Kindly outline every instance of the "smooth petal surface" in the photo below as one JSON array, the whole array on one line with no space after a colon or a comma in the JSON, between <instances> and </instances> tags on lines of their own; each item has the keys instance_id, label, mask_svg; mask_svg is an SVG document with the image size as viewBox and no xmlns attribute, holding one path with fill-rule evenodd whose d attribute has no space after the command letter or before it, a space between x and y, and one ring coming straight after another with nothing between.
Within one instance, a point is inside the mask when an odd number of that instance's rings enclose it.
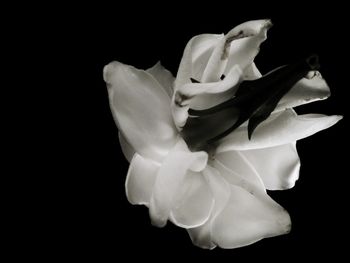
<instances>
[{"instance_id":1,"label":"smooth petal surface","mask_svg":"<svg viewBox=\"0 0 350 263\"><path fill-rule=\"evenodd\" d=\"M147 159L136 153L132 159L129 168L125 184L126 188L126 193L128 200L131 204L138 204L149 205L150 200L153 190L154 185L156 180L157 173L161 165L151 160Z\"/></svg>"},{"instance_id":2,"label":"smooth petal surface","mask_svg":"<svg viewBox=\"0 0 350 263\"><path fill-rule=\"evenodd\" d=\"M296 148L296 143L291 143L289 144L281 145L273 147L253 150L241 151L240 152L249 162L254 168L257 172L262 180L266 189L271 190L283 190L292 188L299 177L300 164L300 160Z\"/></svg>"},{"instance_id":3,"label":"smooth petal surface","mask_svg":"<svg viewBox=\"0 0 350 263\"><path fill-rule=\"evenodd\" d=\"M118 62L113 62L104 67L104 78L107 84L109 95L111 109L116 122L119 128L126 139L137 152L147 158L161 160L175 144L177 134L172 120L169 97L165 91L153 77L149 73Z\"/></svg>"},{"instance_id":4,"label":"smooth petal surface","mask_svg":"<svg viewBox=\"0 0 350 263\"><path fill-rule=\"evenodd\" d=\"M217 149L217 153L233 150L245 150L265 148L291 143L312 135L320 131L330 127L339 121L343 117L338 115L328 116L320 114L312 114L298 115L291 109L284 110L285 111L271 115L267 120L260 124L254 132L254 133L250 141L248 138L246 127L241 127L234 131L226 137L221 140Z\"/></svg>"},{"instance_id":5,"label":"smooth petal surface","mask_svg":"<svg viewBox=\"0 0 350 263\"><path fill-rule=\"evenodd\" d=\"M123 153L125 157L129 162L130 163L135 153L135 151L131 145L129 144L125 138L121 133L122 132L118 132L118 136L121 148Z\"/></svg>"},{"instance_id":6,"label":"smooth petal surface","mask_svg":"<svg viewBox=\"0 0 350 263\"><path fill-rule=\"evenodd\" d=\"M229 183L240 186L250 192L253 192L257 190L265 192L265 188L263 182L259 176L255 168L240 151L229 151L227 152L220 153L215 156L215 160L211 163Z\"/></svg>"},{"instance_id":7,"label":"smooth petal surface","mask_svg":"<svg viewBox=\"0 0 350 263\"><path fill-rule=\"evenodd\" d=\"M176 145L169 153L164 160L158 172L151 199L150 206L150 216L153 224L160 227L165 225L170 213L173 208L178 195L181 189L179 187L183 185L183 181L188 171L198 172L204 169L207 163L208 154L204 152L197 152L193 153L189 151L184 141L180 140Z\"/></svg>"},{"instance_id":8,"label":"smooth petal surface","mask_svg":"<svg viewBox=\"0 0 350 263\"><path fill-rule=\"evenodd\" d=\"M181 60L175 82L175 88L179 87L185 84L190 82L190 78L200 80L204 70L213 51L215 47L224 36L223 35L207 34L202 34L194 37L187 43L183 56Z\"/></svg>"},{"instance_id":9,"label":"smooth petal surface","mask_svg":"<svg viewBox=\"0 0 350 263\"><path fill-rule=\"evenodd\" d=\"M214 200L213 195L209 186L202 173L197 173L189 171L185 177L182 184L180 191L172 209L170 216L173 223L184 228L195 227L199 226L205 223L208 219L214 205Z\"/></svg>"},{"instance_id":10,"label":"smooth petal surface","mask_svg":"<svg viewBox=\"0 0 350 263\"><path fill-rule=\"evenodd\" d=\"M147 72L153 76L164 89L169 96L169 98L171 98L173 94L173 86L175 78L174 77L171 72L166 69L162 66L160 62L157 62L154 66L146 70Z\"/></svg>"},{"instance_id":11,"label":"smooth petal surface","mask_svg":"<svg viewBox=\"0 0 350 263\"><path fill-rule=\"evenodd\" d=\"M235 40L231 42L231 46L229 52L229 56L224 75L227 74L230 69L235 65L239 65L243 71L252 64L255 57L258 54L260 45L267 37L267 31L272 25L271 20L256 20L243 23L239 25L230 31L227 35L228 39L231 36L237 35L240 32L245 35L249 35L251 36Z\"/></svg>"},{"instance_id":12,"label":"smooth petal surface","mask_svg":"<svg viewBox=\"0 0 350 263\"><path fill-rule=\"evenodd\" d=\"M314 72L312 78L304 78L297 82L295 86L281 99L278 105L275 110L276 111L294 107L305 104L320 100L324 100L330 96L330 90L325 80L324 80L319 72Z\"/></svg>"},{"instance_id":13,"label":"smooth petal surface","mask_svg":"<svg viewBox=\"0 0 350 263\"><path fill-rule=\"evenodd\" d=\"M211 231L213 243L214 243L223 248L235 248L248 245L265 238L288 233L290 231L291 223L289 215L284 209L270 198L266 193L259 196L255 196L239 186L231 185L231 193L230 198L225 208L213 221Z\"/></svg>"}]
</instances>

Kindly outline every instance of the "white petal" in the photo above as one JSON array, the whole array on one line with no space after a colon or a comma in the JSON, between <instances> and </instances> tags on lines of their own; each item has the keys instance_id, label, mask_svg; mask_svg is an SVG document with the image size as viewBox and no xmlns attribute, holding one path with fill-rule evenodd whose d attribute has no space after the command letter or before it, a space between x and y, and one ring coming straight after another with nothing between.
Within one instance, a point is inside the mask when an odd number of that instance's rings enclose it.
<instances>
[{"instance_id":1,"label":"white petal","mask_svg":"<svg viewBox=\"0 0 350 263\"><path fill-rule=\"evenodd\" d=\"M188 150L186 144L181 139L169 153L164 160L158 172L150 204L150 214L152 222L155 225L161 227L165 225L170 212L173 207L179 192L185 176L189 170L198 172L204 169L206 165L208 156L205 152L197 152L193 153Z\"/></svg>"},{"instance_id":2,"label":"white petal","mask_svg":"<svg viewBox=\"0 0 350 263\"><path fill-rule=\"evenodd\" d=\"M263 182L259 176L256 170L242 153L238 151L230 151L224 152L215 155L215 160L211 163L229 183L232 184L237 185L243 188L252 193L257 190L265 192L265 188Z\"/></svg>"},{"instance_id":3,"label":"white petal","mask_svg":"<svg viewBox=\"0 0 350 263\"><path fill-rule=\"evenodd\" d=\"M204 70L211 55L214 49L217 44L223 37L223 35L206 34L202 34L194 37L190 40L186 46L179 68L176 78L175 83L175 87L178 87L190 82L190 78L200 80Z\"/></svg>"},{"instance_id":4,"label":"white petal","mask_svg":"<svg viewBox=\"0 0 350 263\"><path fill-rule=\"evenodd\" d=\"M296 148L296 143L291 143L283 145L268 148L249 150L240 152L249 162L255 168L262 180L265 186L269 190L282 190L292 188L299 176L300 160Z\"/></svg>"},{"instance_id":5,"label":"white petal","mask_svg":"<svg viewBox=\"0 0 350 263\"><path fill-rule=\"evenodd\" d=\"M211 229L212 221L216 218L218 214L220 214L225 207L230 197L230 185L226 181L220 174L219 171L212 167L207 166L203 173L203 174L207 180L215 199L215 205L210 217L208 221L204 224L195 228L187 229L193 243L198 246L202 248L211 249L215 248L216 246L212 241L211 233Z\"/></svg>"},{"instance_id":6,"label":"white petal","mask_svg":"<svg viewBox=\"0 0 350 263\"><path fill-rule=\"evenodd\" d=\"M153 76L164 89L167 93L169 96L169 98L171 98L173 93L173 84L175 79L171 72L166 69L162 66L160 62L157 62L154 66L146 70L147 72Z\"/></svg>"},{"instance_id":7,"label":"white petal","mask_svg":"<svg viewBox=\"0 0 350 263\"><path fill-rule=\"evenodd\" d=\"M188 111L189 107L196 109L201 109L211 107L220 103L226 100L234 94L235 90L234 88L238 83L242 74L242 73L239 67L234 67L225 78L224 80L218 82L212 83L189 83L182 86L175 90L172 101L171 105L174 121L177 127L181 129L185 124L187 120L188 116Z\"/></svg>"},{"instance_id":8,"label":"white petal","mask_svg":"<svg viewBox=\"0 0 350 263\"><path fill-rule=\"evenodd\" d=\"M290 231L291 223L288 213L279 205L270 198L266 193L259 196L255 196L239 186L231 185L231 196L224 210L213 220L211 232L213 243L214 243L223 248L235 248L251 244L264 238L265 238L288 233Z\"/></svg>"},{"instance_id":9,"label":"white petal","mask_svg":"<svg viewBox=\"0 0 350 263\"><path fill-rule=\"evenodd\" d=\"M245 68L243 75L243 79L246 80L254 80L262 77L262 75L256 66L254 62L253 62Z\"/></svg>"},{"instance_id":10,"label":"white petal","mask_svg":"<svg viewBox=\"0 0 350 263\"><path fill-rule=\"evenodd\" d=\"M260 45L266 38L267 31L270 27L272 25L270 20L257 20L253 21L249 21L237 26L228 33L226 37L230 37L232 35L237 35L238 32L243 31L247 35L251 35L251 37L244 38L235 40L231 42L229 57L226 68L225 74L235 65L239 65L242 70L243 70L252 63L256 55L258 54Z\"/></svg>"},{"instance_id":11,"label":"white petal","mask_svg":"<svg viewBox=\"0 0 350 263\"><path fill-rule=\"evenodd\" d=\"M118 62L113 62L104 67L104 78L107 83L110 101L110 106L115 120L119 128L128 141L137 152L145 157L153 159L162 159L163 157L175 143L175 139L177 134L172 120L169 97L164 90L152 76L146 72Z\"/></svg>"},{"instance_id":12,"label":"white petal","mask_svg":"<svg viewBox=\"0 0 350 263\"><path fill-rule=\"evenodd\" d=\"M183 181L182 186L178 195L178 200L174 202L174 207L173 207L170 215L173 223L179 226L187 228L200 226L205 223L208 219L214 205L214 199L211 190L202 173L197 173L189 171L185 177Z\"/></svg>"},{"instance_id":13,"label":"white petal","mask_svg":"<svg viewBox=\"0 0 350 263\"><path fill-rule=\"evenodd\" d=\"M280 101L278 105L275 110L276 111L294 107L305 104L313 102L319 100L324 100L330 96L330 90L326 82L322 77L319 72L315 72L311 78L304 78L299 81L295 85Z\"/></svg>"},{"instance_id":14,"label":"white petal","mask_svg":"<svg viewBox=\"0 0 350 263\"><path fill-rule=\"evenodd\" d=\"M135 151L131 145L129 144L125 138L121 133L122 132L118 132L118 135L121 148L123 153L125 157L129 162L130 163L135 153Z\"/></svg>"},{"instance_id":15,"label":"white petal","mask_svg":"<svg viewBox=\"0 0 350 263\"><path fill-rule=\"evenodd\" d=\"M135 204L143 204L148 206L149 204L157 174L160 166L159 164L151 160L147 159L136 153L131 161L127 176L125 185L126 187L126 194L128 199L130 203Z\"/></svg>"},{"instance_id":16,"label":"white petal","mask_svg":"<svg viewBox=\"0 0 350 263\"><path fill-rule=\"evenodd\" d=\"M273 114L265 121L257 127L252 136L251 140L248 139L247 131L247 127L241 127L236 130L221 140L217 150L218 153L232 150L244 150L266 148L290 143L312 135L322 130L329 128L340 120L343 116L336 115L328 116L320 114L315 114L297 115L292 109L288 109L279 113Z\"/></svg>"}]
</instances>

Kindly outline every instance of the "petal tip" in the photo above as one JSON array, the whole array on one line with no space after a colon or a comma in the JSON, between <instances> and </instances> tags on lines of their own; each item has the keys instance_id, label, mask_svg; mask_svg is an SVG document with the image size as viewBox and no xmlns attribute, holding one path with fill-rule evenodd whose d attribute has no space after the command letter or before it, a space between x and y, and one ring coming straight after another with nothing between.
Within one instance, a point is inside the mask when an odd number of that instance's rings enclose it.
<instances>
[{"instance_id":1,"label":"petal tip","mask_svg":"<svg viewBox=\"0 0 350 263\"><path fill-rule=\"evenodd\" d=\"M115 71L116 67L120 65L122 63L115 61L114 61L104 66L103 71L103 77L104 81L108 84L111 84L112 81L111 81L113 74Z\"/></svg>"}]
</instances>

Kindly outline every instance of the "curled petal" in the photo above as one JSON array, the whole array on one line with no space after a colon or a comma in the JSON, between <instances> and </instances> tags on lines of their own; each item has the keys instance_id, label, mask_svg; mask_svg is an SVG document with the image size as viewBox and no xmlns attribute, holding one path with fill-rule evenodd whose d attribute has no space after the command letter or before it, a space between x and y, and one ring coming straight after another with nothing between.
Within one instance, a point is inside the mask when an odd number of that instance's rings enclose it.
<instances>
[{"instance_id":1,"label":"curled petal","mask_svg":"<svg viewBox=\"0 0 350 263\"><path fill-rule=\"evenodd\" d=\"M207 34L202 34L194 37L187 44L182 58L180 64L176 78L175 83L175 88L183 85L190 82L190 78L200 80L204 70L213 51L215 47L223 37L223 35Z\"/></svg>"},{"instance_id":2,"label":"curled petal","mask_svg":"<svg viewBox=\"0 0 350 263\"><path fill-rule=\"evenodd\" d=\"M169 96L169 98L171 98L173 94L173 84L175 79L171 72L162 66L160 62L157 62L154 66L146 70L147 72L153 76L164 89Z\"/></svg>"},{"instance_id":3,"label":"curled petal","mask_svg":"<svg viewBox=\"0 0 350 263\"><path fill-rule=\"evenodd\" d=\"M290 108L309 103L320 100L324 100L330 96L330 90L326 82L322 77L320 73L316 71L317 72L309 72L312 73L311 78L304 78L299 81L295 85L280 101L275 111L282 110L288 108Z\"/></svg>"},{"instance_id":4,"label":"curled petal","mask_svg":"<svg viewBox=\"0 0 350 263\"><path fill-rule=\"evenodd\" d=\"M230 31L227 35L228 39L231 36L235 36L241 32L245 36L250 36L239 39L237 39L231 42L231 46L229 52L229 57L224 75L235 65L239 65L242 70L251 65L256 55L258 54L260 45L267 37L267 31L272 25L271 20L255 20L243 23L239 25Z\"/></svg>"},{"instance_id":5,"label":"curled petal","mask_svg":"<svg viewBox=\"0 0 350 263\"><path fill-rule=\"evenodd\" d=\"M233 95L235 90L234 87L238 84L241 75L241 71L239 67L234 67L225 78L224 80L218 82L212 83L189 83L179 87L180 88L176 89L171 103L172 112L175 124L180 129L184 126L187 120L188 116L188 111L189 107L197 108L202 106L207 107L212 104L216 104L220 103L227 98L227 96ZM208 106L207 104L206 96L203 101L203 95L207 95L206 94L210 95L210 103Z\"/></svg>"},{"instance_id":6,"label":"curled petal","mask_svg":"<svg viewBox=\"0 0 350 263\"><path fill-rule=\"evenodd\" d=\"M292 188L299 177L300 164L300 160L296 148L296 142L288 144L273 147L258 149L244 151L240 151L240 154L244 156L254 168L257 172L262 180L266 189L271 190L282 190Z\"/></svg>"},{"instance_id":7,"label":"curled petal","mask_svg":"<svg viewBox=\"0 0 350 263\"><path fill-rule=\"evenodd\" d=\"M193 153L189 151L184 141L180 140L176 145L169 153L164 160L157 174L157 179L156 179L150 204L150 215L153 224L160 227L164 226L174 205L184 179L188 171L198 172L204 169L206 165L208 156L206 152L197 152Z\"/></svg>"},{"instance_id":8,"label":"curled petal","mask_svg":"<svg viewBox=\"0 0 350 263\"><path fill-rule=\"evenodd\" d=\"M104 67L104 78L107 84L110 102L110 106L115 120L119 129L133 148L140 154L148 158L159 160L163 158L175 143L177 134L172 120L169 97L165 91L153 77L149 73L118 62L113 62Z\"/></svg>"},{"instance_id":9,"label":"curled petal","mask_svg":"<svg viewBox=\"0 0 350 263\"><path fill-rule=\"evenodd\" d=\"M217 149L217 153L233 150L245 150L266 148L291 143L312 135L320 131L328 128L332 126L340 120L343 116L336 115L328 116L320 114L313 114L297 115L294 110L288 109L279 113L273 114L256 129L251 139L249 141L246 127L241 127L231 133L220 141L220 144Z\"/></svg>"}]
</instances>

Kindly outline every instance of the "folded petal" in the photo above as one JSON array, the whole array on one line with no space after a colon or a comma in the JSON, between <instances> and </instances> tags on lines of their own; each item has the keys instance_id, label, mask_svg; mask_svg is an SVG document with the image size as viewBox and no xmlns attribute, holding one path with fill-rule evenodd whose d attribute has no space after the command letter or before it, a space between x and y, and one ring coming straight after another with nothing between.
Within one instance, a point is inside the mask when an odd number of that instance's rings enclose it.
<instances>
[{"instance_id":1,"label":"folded petal","mask_svg":"<svg viewBox=\"0 0 350 263\"><path fill-rule=\"evenodd\" d=\"M242 126L221 140L217 149L217 153L233 150L245 150L265 148L291 143L312 135L322 130L329 128L340 120L343 116L336 115L328 116L320 114L312 114L298 115L290 108L279 113L273 114L265 121L257 127L252 136L251 140L248 139L247 128Z\"/></svg>"},{"instance_id":2,"label":"folded petal","mask_svg":"<svg viewBox=\"0 0 350 263\"><path fill-rule=\"evenodd\" d=\"M137 152L145 157L153 159L162 159L172 147L175 143L176 136L177 134L173 124L170 107L170 101L169 97L165 91L153 77L149 73L118 62L113 62L104 67L104 78L107 84L109 95L110 105L114 118L119 129L131 145Z\"/></svg>"},{"instance_id":3,"label":"folded petal","mask_svg":"<svg viewBox=\"0 0 350 263\"><path fill-rule=\"evenodd\" d=\"M213 220L211 230L212 242L223 248L235 248L248 245L265 238L288 233L290 231L291 223L289 215L282 207L275 202L266 194L254 195L239 186L231 185L231 193L230 198L222 212Z\"/></svg>"},{"instance_id":4,"label":"folded petal","mask_svg":"<svg viewBox=\"0 0 350 263\"><path fill-rule=\"evenodd\" d=\"M154 66L146 70L147 72L153 76L164 89L169 96L169 98L171 98L173 93L173 86L175 78L174 77L171 72L166 69L162 66L160 62L157 62Z\"/></svg>"},{"instance_id":5,"label":"folded petal","mask_svg":"<svg viewBox=\"0 0 350 263\"><path fill-rule=\"evenodd\" d=\"M240 152L254 168L257 172L265 185L266 189L271 190L280 190L289 189L294 186L296 181L299 177L300 164L300 160L296 148L296 142L288 144L273 147L258 149L244 151L240 151Z\"/></svg>"},{"instance_id":6,"label":"folded petal","mask_svg":"<svg viewBox=\"0 0 350 263\"><path fill-rule=\"evenodd\" d=\"M153 224L160 227L165 225L171 211L174 207L175 201L176 201L185 177L188 171L198 172L204 169L207 163L207 153L203 152L195 152L193 153L189 151L184 141L180 140L176 145L169 153L164 160L158 172L151 199L150 206L150 216Z\"/></svg>"},{"instance_id":7,"label":"folded petal","mask_svg":"<svg viewBox=\"0 0 350 263\"><path fill-rule=\"evenodd\" d=\"M231 44L229 52L229 56L224 75L235 65L239 65L242 70L251 65L256 55L258 54L260 45L267 37L267 31L272 25L271 20L255 20L253 21L249 21L241 24L236 27L229 32L226 37L235 36L240 33L245 36L250 35L250 37L246 37L234 40Z\"/></svg>"},{"instance_id":8,"label":"folded petal","mask_svg":"<svg viewBox=\"0 0 350 263\"><path fill-rule=\"evenodd\" d=\"M173 223L179 226L186 228L190 228L199 226L205 223L208 219L214 205L214 200L213 195L209 186L202 173L188 171L184 179L176 201L174 201L174 206L171 211L170 217Z\"/></svg>"},{"instance_id":9,"label":"folded petal","mask_svg":"<svg viewBox=\"0 0 350 263\"><path fill-rule=\"evenodd\" d=\"M130 163L135 153L135 151L131 145L129 144L125 138L121 133L122 132L118 132L118 135L121 148L123 153L125 157L129 162Z\"/></svg>"},{"instance_id":10,"label":"folded petal","mask_svg":"<svg viewBox=\"0 0 350 263\"><path fill-rule=\"evenodd\" d=\"M330 90L325 80L324 80L319 72L313 72L311 78L304 78L299 81L295 85L280 101L278 105L275 110L276 111L294 107L305 104L313 102L319 100L324 100L330 96Z\"/></svg>"},{"instance_id":11,"label":"folded petal","mask_svg":"<svg viewBox=\"0 0 350 263\"><path fill-rule=\"evenodd\" d=\"M190 82L190 78L200 80L204 70L213 51L218 42L223 39L223 35L207 34L202 34L194 37L187 44L182 58L180 64L176 78L175 83L175 87L178 87Z\"/></svg>"},{"instance_id":12,"label":"folded petal","mask_svg":"<svg viewBox=\"0 0 350 263\"><path fill-rule=\"evenodd\" d=\"M126 194L129 202L133 204L142 204L148 206L150 201L158 170L159 170L160 164L153 161L149 159L147 159L136 153L132 159L129 168L125 184L126 188Z\"/></svg>"}]
</instances>

